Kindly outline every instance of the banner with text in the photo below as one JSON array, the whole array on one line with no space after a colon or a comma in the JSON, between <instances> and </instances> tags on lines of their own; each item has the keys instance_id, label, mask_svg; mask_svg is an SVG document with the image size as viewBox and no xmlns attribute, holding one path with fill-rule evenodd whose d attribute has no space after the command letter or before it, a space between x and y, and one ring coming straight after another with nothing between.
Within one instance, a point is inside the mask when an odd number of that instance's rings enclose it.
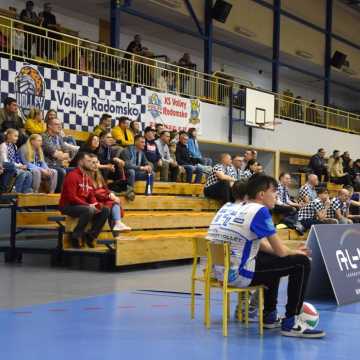
<instances>
[{"instance_id":1,"label":"banner with text","mask_svg":"<svg viewBox=\"0 0 360 360\"><path fill-rule=\"evenodd\" d=\"M360 224L354 224L352 225L316 225L312 227L308 238L307 245L312 251L312 268L307 291L307 296L312 297L325 297L334 296L339 305L360 301Z\"/></svg>"},{"instance_id":2,"label":"banner with text","mask_svg":"<svg viewBox=\"0 0 360 360\"><path fill-rule=\"evenodd\" d=\"M2 102L7 95L16 98L22 113L26 117L33 106L46 111L50 109L56 110L64 123L64 127L80 131L92 131L94 126L98 124L100 116L104 113L109 113L114 117L126 116L133 120L141 119L146 110L146 89L128 85L114 81L100 79L84 75L79 75L64 71L1 58L0 75L0 93Z\"/></svg>"},{"instance_id":3,"label":"banner with text","mask_svg":"<svg viewBox=\"0 0 360 360\"><path fill-rule=\"evenodd\" d=\"M190 128L196 128L200 134L201 130L201 102L197 99L191 99L182 97L175 95L155 92L150 90L146 90L146 96L147 100L146 105L146 111L141 120L147 125L153 126L156 123L162 123L170 130L174 130L178 131L183 130L187 130Z\"/></svg>"}]
</instances>

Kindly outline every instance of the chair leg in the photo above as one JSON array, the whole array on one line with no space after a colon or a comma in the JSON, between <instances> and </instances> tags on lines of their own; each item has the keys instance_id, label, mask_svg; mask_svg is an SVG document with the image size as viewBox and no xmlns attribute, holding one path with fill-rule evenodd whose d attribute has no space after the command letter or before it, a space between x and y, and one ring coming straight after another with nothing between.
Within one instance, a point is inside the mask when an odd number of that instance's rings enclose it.
<instances>
[{"instance_id":1,"label":"chair leg","mask_svg":"<svg viewBox=\"0 0 360 360\"><path fill-rule=\"evenodd\" d=\"M237 318L239 322L243 321L243 297L241 292L239 292L238 295L238 309Z\"/></svg>"},{"instance_id":2,"label":"chair leg","mask_svg":"<svg viewBox=\"0 0 360 360\"><path fill-rule=\"evenodd\" d=\"M249 324L249 291L247 290L245 290L245 325L248 326Z\"/></svg>"},{"instance_id":3,"label":"chair leg","mask_svg":"<svg viewBox=\"0 0 360 360\"><path fill-rule=\"evenodd\" d=\"M262 288L260 288L258 292L258 309L259 327L259 333L261 337L263 334L263 315L264 297L264 289Z\"/></svg>"},{"instance_id":4,"label":"chair leg","mask_svg":"<svg viewBox=\"0 0 360 360\"><path fill-rule=\"evenodd\" d=\"M227 337L228 333L228 295L226 291L224 291L223 294L223 336Z\"/></svg>"},{"instance_id":5,"label":"chair leg","mask_svg":"<svg viewBox=\"0 0 360 360\"><path fill-rule=\"evenodd\" d=\"M228 293L227 296L227 306L228 320L230 319L231 313L231 297L230 295L232 294Z\"/></svg>"},{"instance_id":6,"label":"chair leg","mask_svg":"<svg viewBox=\"0 0 360 360\"><path fill-rule=\"evenodd\" d=\"M191 284L191 319L194 319L195 313L195 281L196 280L192 279Z\"/></svg>"},{"instance_id":7,"label":"chair leg","mask_svg":"<svg viewBox=\"0 0 360 360\"><path fill-rule=\"evenodd\" d=\"M205 309L204 319L206 328L209 329L210 327L211 321L210 316L211 318L210 307L210 286L205 281L205 296L204 311Z\"/></svg>"}]
</instances>

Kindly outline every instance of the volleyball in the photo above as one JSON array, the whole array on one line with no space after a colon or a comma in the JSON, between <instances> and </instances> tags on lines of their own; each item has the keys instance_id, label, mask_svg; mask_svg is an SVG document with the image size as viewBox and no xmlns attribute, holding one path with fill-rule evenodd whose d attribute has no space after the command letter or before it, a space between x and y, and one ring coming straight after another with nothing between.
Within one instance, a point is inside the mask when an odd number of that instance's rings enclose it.
<instances>
[{"instance_id":1,"label":"volleyball","mask_svg":"<svg viewBox=\"0 0 360 360\"><path fill-rule=\"evenodd\" d=\"M310 329L314 329L318 326L319 322L319 314L316 309L312 304L305 302L304 301L301 312L299 316L303 323L305 323L308 328Z\"/></svg>"}]
</instances>

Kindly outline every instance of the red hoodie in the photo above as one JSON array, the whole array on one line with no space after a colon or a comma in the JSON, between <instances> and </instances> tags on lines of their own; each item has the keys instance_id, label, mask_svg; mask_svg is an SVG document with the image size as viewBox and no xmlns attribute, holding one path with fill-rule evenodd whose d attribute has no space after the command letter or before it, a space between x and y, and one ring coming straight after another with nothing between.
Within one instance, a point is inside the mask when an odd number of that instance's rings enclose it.
<instances>
[{"instance_id":1,"label":"red hoodie","mask_svg":"<svg viewBox=\"0 0 360 360\"><path fill-rule=\"evenodd\" d=\"M95 196L95 191L92 180L89 176L84 173L77 167L76 169L67 174L64 181L59 205L60 209L61 209L69 205L85 205L98 204Z\"/></svg>"}]
</instances>

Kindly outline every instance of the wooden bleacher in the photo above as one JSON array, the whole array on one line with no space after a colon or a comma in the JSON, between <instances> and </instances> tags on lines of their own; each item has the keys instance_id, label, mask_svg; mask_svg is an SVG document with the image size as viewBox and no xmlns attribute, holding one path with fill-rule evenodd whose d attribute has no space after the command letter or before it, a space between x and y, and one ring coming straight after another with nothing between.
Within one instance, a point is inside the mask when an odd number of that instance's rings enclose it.
<instances>
[{"instance_id":1,"label":"wooden bleacher","mask_svg":"<svg viewBox=\"0 0 360 360\"><path fill-rule=\"evenodd\" d=\"M207 229L219 205L216 201L205 199L202 195L204 185L196 184L154 182L153 195L149 196L142 195L145 189L145 182L137 182L135 187L136 197L132 203L122 199L125 212L124 222L132 228L132 232L113 234L107 224L99 237L95 248L84 247L80 249L72 248L69 239L69 235L76 224L76 220L67 217L63 217L57 209L59 194L20 194L16 196L16 202L15 231L11 249L13 256L24 251L24 247L18 248L16 244L16 233L20 231L33 230L46 230L58 233L58 247L52 250L59 259L68 256L104 256L112 262L112 266L120 266L159 262L171 260L190 259L193 255L192 240L196 237L205 237ZM281 229L278 233L287 245L293 248L304 242L306 237L299 237L295 231L287 229Z\"/></svg>"}]
</instances>

